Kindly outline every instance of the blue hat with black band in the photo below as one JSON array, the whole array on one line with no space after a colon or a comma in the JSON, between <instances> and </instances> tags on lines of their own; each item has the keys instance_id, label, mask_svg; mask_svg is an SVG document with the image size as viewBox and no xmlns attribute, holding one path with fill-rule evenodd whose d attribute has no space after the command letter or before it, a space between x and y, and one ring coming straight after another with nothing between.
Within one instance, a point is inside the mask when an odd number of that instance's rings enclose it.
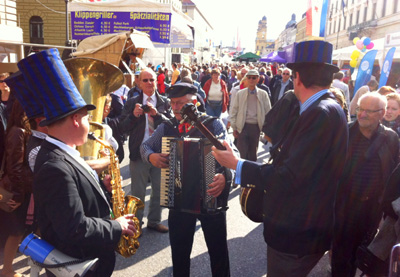
<instances>
[{"instance_id":1,"label":"blue hat with black band","mask_svg":"<svg viewBox=\"0 0 400 277\"><path fill-rule=\"evenodd\" d=\"M31 91L29 87L25 81L23 74L19 71L5 79L6 84L10 87L12 93L18 100L22 106L28 118L31 119L45 115L44 114L43 107L41 102L38 97L35 93Z\"/></svg>"},{"instance_id":2,"label":"blue hat with black band","mask_svg":"<svg viewBox=\"0 0 400 277\"><path fill-rule=\"evenodd\" d=\"M93 105L87 104L82 97L71 78L69 73L61 59L58 50L53 48L39 52L24 59L18 62L18 67L23 74L27 83L34 93L39 96L43 106L46 119L40 122L40 126L46 126L74 113L83 108L90 110L97 108Z\"/></svg>"},{"instance_id":3,"label":"blue hat with black band","mask_svg":"<svg viewBox=\"0 0 400 277\"><path fill-rule=\"evenodd\" d=\"M330 69L334 73L339 71L338 67L332 64L332 59L333 47L331 43L325 41L317 40L315 41L307 41L301 42L296 45L295 52L295 61L292 63L287 63L287 67L291 69L295 69L301 66L315 64L323 65Z\"/></svg>"}]
</instances>

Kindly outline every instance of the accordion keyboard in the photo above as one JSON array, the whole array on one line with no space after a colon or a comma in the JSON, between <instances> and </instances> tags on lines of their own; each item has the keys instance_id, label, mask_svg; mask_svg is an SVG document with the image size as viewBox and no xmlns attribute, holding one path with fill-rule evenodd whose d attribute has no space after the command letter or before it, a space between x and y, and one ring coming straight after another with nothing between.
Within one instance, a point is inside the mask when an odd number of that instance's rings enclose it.
<instances>
[{"instance_id":1,"label":"accordion keyboard","mask_svg":"<svg viewBox=\"0 0 400 277\"><path fill-rule=\"evenodd\" d=\"M174 168L170 169L169 165L167 168L162 168L161 170L160 191L160 205L164 207L168 207L173 206L173 198L170 197L168 192L170 183L173 180L170 180L170 176L174 176L174 173L169 171L174 170ZM173 137L162 137L162 147L161 152L165 154L170 154L170 142ZM170 163L174 161L171 161L171 159L175 158L170 156Z\"/></svg>"}]
</instances>

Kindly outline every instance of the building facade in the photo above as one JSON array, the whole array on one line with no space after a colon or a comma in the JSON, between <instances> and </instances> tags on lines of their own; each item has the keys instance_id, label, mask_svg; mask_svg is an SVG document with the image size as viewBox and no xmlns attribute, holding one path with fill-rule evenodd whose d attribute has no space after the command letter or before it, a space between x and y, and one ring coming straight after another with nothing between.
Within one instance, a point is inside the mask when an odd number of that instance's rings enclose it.
<instances>
[{"instance_id":1,"label":"building facade","mask_svg":"<svg viewBox=\"0 0 400 277\"><path fill-rule=\"evenodd\" d=\"M265 50L270 43L267 42L267 20L266 16L262 16L264 17L258 22L258 26L257 31L255 43L255 51L257 55L261 55L265 54Z\"/></svg>"},{"instance_id":2,"label":"building facade","mask_svg":"<svg viewBox=\"0 0 400 277\"><path fill-rule=\"evenodd\" d=\"M11 72L17 70L16 64L23 56L23 50L21 44L23 41L23 34L22 29L18 26L17 5L16 0L0 0L0 73L5 72Z\"/></svg>"},{"instance_id":3,"label":"building facade","mask_svg":"<svg viewBox=\"0 0 400 277\"><path fill-rule=\"evenodd\" d=\"M400 30L400 0L371 0L367 1L351 0L344 0L344 8L341 0L334 0L330 2L326 34L326 40L333 44L334 49L338 49L353 45L353 39L356 37L369 37L373 40L385 37L386 34L395 33Z\"/></svg>"}]
</instances>

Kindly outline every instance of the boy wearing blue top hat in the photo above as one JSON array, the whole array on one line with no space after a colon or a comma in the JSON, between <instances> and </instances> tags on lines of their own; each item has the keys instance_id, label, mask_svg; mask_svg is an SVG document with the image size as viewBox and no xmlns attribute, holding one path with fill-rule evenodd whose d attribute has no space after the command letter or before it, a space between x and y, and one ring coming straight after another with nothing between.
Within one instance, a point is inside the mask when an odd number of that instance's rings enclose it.
<instances>
[{"instance_id":1,"label":"boy wearing blue top hat","mask_svg":"<svg viewBox=\"0 0 400 277\"><path fill-rule=\"evenodd\" d=\"M168 218L169 232L172 253L173 271L173 276L190 276L190 257L195 229L196 221L199 220L201 224L208 249L210 257L212 276L230 276L230 271L229 258L227 245L226 216L224 208L215 214L192 214L178 210L170 209ZM171 100L171 104L175 117L169 121L163 122L155 131L152 136L143 143L141 147L141 155L143 160L159 168L164 168L168 167L168 155L161 153L161 149L162 137L181 137L200 138L205 137L195 128L189 129L187 123L179 124L182 119L180 112L185 104L191 103L196 104L196 97L197 89L194 85L186 83L180 83L171 87L167 90L168 96ZM233 172L220 166L216 171L221 172L213 176L213 182L208 186L212 187L206 192L211 196L216 197L223 207L227 207L227 201ZM224 139L227 138L227 132L224 125L220 119L204 115L199 119L215 136L220 136ZM189 157L188 160L193 159L196 157Z\"/></svg>"},{"instance_id":2,"label":"boy wearing blue top hat","mask_svg":"<svg viewBox=\"0 0 400 277\"><path fill-rule=\"evenodd\" d=\"M38 223L42 238L64 253L78 259L99 258L99 265L95 273L96 276L111 276L115 263L115 255L114 250L122 235L134 235L135 228L129 214L111 221L111 211L109 191L110 187L100 182L97 175L80 156L75 147L81 145L86 142L89 129L89 110L94 110L95 106L86 104L76 88L56 49L50 49L28 57L19 62L18 66L24 75L26 81L40 99L44 109L45 120L41 121L40 126L48 126L48 136L44 141L37 156L34 172L34 199L36 204Z\"/></svg>"},{"instance_id":3,"label":"boy wearing blue top hat","mask_svg":"<svg viewBox=\"0 0 400 277\"><path fill-rule=\"evenodd\" d=\"M276 153L272 164L261 164L235 158L232 154L228 144L224 143L228 150L224 151L214 149L214 154L220 164L236 170L237 174L234 181L244 187L251 187L264 193L263 209L264 219L264 238L267 244L267 276L306 276L318 262L325 252L330 249L332 236L335 192L343 169L346 156L348 140L348 134L346 118L342 109L328 90L331 84L333 73L338 71L337 67L331 64L332 54L332 45L324 41L306 41L296 45L295 62L286 65L293 70L294 93L300 104L299 117L295 124L277 143L280 151Z\"/></svg>"}]
</instances>

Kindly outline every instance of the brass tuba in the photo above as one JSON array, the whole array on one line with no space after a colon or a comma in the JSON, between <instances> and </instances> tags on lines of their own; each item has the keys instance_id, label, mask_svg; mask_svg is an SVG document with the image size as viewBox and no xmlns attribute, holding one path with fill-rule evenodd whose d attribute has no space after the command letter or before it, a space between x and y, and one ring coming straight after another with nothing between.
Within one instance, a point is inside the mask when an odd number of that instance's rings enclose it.
<instances>
[{"instance_id":1,"label":"brass tuba","mask_svg":"<svg viewBox=\"0 0 400 277\"><path fill-rule=\"evenodd\" d=\"M90 132L94 132L97 137L104 139L103 128L101 124L103 120L103 112L107 94L120 88L124 83L124 76L121 70L117 67L107 62L91 58L71 58L63 61L75 85L85 101L96 106L96 109L88 112L92 115L92 118ZM85 160L97 159L101 146L94 141L88 140L86 143L78 148L81 155Z\"/></svg>"}]
</instances>

